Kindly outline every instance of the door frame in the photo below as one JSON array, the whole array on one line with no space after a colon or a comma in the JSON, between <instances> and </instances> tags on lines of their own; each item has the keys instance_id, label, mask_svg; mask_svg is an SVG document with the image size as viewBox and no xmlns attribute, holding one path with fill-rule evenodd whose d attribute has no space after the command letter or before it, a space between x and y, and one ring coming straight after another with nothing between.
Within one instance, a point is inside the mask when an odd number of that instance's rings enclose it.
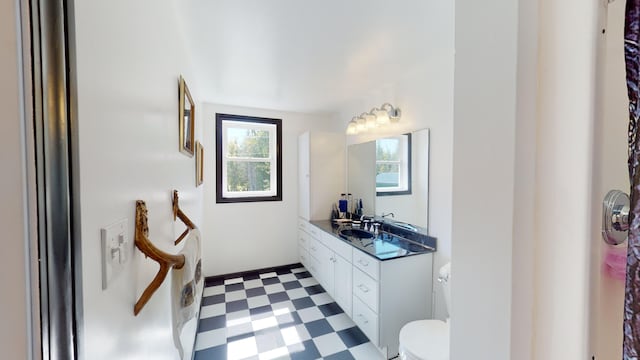
<instances>
[{"instance_id":1,"label":"door frame","mask_svg":"<svg viewBox=\"0 0 640 360\"><path fill-rule=\"evenodd\" d=\"M36 220L31 226L36 226L38 255L37 264L39 291L31 286L32 298L38 299L39 329L40 348L42 359L78 359L82 353L82 295L79 186L76 68L75 57L74 2L70 0L22 0L23 47L29 50L24 66L25 82L30 90L24 97L30 99L29 104L25 104L25 111L31 115L30 119L25 118L32 130L33 142L29 150L33 152L35 189L35 195L31 197L31 208Z\"/></svg>"}]
</instances>

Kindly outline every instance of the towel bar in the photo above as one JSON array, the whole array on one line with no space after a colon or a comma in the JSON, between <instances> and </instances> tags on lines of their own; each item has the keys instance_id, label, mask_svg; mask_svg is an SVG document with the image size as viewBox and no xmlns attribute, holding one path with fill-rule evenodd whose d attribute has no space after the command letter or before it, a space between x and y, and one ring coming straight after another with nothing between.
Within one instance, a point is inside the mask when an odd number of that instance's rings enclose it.
<instances>
[{"instance_id":1,"label":"towel bar","mask_svg":"<svg viewBox=\"0 0 640 360\"><path fill-rule=\"evenodd\" d=\"M156 261L160 265L160 269L154 278L144 291L134 306L134 315L137 315L142 309L154 293L160 286L166 277L168 271L172 268L180 269L184 266L185 260L184 255L172 255L164 252L154 246L148 238L148 228L147 209L144 201L138 200L136 202L135 245L142 253Z\"/></svg>"},{"instance_id":2,"label":"towel bar","mask_svg":"<svg viewBox=\"0 0 640 360\"><path fill-rule=\"evenodd\" d=\"M188 228L174 241L174 245L179 244L186 236L190 230L196 228L195 224L185 215L179 207L178 203L178 191L174 189L173 194L173 206L174 222L178 217Z\"/></svg>"}]
</instances>

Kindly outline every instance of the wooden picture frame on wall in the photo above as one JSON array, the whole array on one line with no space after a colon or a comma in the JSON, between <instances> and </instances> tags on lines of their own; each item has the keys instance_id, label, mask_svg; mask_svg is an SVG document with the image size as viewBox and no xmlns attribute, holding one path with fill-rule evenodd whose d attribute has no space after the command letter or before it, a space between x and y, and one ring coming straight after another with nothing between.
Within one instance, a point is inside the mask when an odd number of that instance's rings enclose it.
<instances>
[{"instance_id":1,"label":"wooden picture frame on wall","mask_svg":"<svg viewBox=\"0 0 640 360\"><path fill-rule=\"evenodd\" d=\"M196 187L202 185L204 178L204 151L202 146L200 142L196 142L196 150L195 148L196 154Z\"/></svg>"},{"instance_id":2,"label":"wooden picture frame on wall","mask_svg":"<svg viewBox=\"0 0 640 360\"><path fill-rule=\"evenodd\" d=\"M184 78L180 75L179 82L179 148L180 152L190 157L194 156L195 144L194 136L195 132L195 104L192 98L189 90Z\"/></svg>"}]
</instances>

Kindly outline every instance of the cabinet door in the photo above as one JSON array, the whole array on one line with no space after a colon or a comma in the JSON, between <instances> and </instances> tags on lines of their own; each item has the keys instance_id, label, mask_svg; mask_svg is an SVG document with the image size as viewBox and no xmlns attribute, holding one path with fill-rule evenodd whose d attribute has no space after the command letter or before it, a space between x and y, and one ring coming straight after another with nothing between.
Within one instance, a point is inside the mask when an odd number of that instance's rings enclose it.
<instances>
[{"instance_id":1,"label":"cabinet door","mask_svg":"<svg viewBox=\"0 0 640 360\"><path fill-rule=\"evenodd\" d=\"M350 318L352 314L352 264L341 256L334 254L334 293L333 297L341 308L342 308Z\"/></svg>"},{"instance_id":2,"label":"cabinet door","mask_svg":"<svg viewBox=\"0 0 640 360\"><path fill-rule=\"evenodd\" d=\"M320 269L319 271L320 275L318 280L324 289L333 297L334 293L334 252L325 246L318 242L319 254Z\"/></svg>"},{"instance_id":3,"label":"cabinet door","mask_svg":"<svg viewBox=\"0 0 640 360\"><path fill-rule=\"evenodd\" d=\"M310 199L310 139L308 131L298 137L298 176L299 216L304 219L310 220L310 208L311 206Z\"/></svg>"}]
</instances>

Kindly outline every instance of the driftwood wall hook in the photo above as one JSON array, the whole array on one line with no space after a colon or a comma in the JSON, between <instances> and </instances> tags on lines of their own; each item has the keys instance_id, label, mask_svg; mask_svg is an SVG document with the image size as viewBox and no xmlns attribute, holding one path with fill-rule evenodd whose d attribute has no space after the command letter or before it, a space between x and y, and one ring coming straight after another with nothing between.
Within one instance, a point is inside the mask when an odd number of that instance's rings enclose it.
<instances>
[{"instance_id":1,"label":"driftwood wall hook","mask_svg":"<svg viewBox=\"0 0 640 360\"><path fill-rule=\"evenodd\" d=\"M144 291L134 306L134 315L138 314L154 293L160 286L166 277L169 270L172 268L180 269L184 266L185 260L184 255L175 255L169 254L155 247L148 238L148 231L149 233L147 214L148 212L144 201L136 200L135 245L140 251L158 263L160 267L159 271L151 282Z\"/></svg>"},{"instance_id":2,"label":"driftwood wall hook","mask_svg":"<svg viewBox=\"0 0 640 360\"><path fill-rule=\"evenodd\" d=\"M173 208L174 222L178 217L188 228L174 241L174 245L178 244L184 239L191 229L197 228L193 222L183 213L179 206L179 202L178 191L174 189L173 194Z\"/></svg>"}]
</instances>

